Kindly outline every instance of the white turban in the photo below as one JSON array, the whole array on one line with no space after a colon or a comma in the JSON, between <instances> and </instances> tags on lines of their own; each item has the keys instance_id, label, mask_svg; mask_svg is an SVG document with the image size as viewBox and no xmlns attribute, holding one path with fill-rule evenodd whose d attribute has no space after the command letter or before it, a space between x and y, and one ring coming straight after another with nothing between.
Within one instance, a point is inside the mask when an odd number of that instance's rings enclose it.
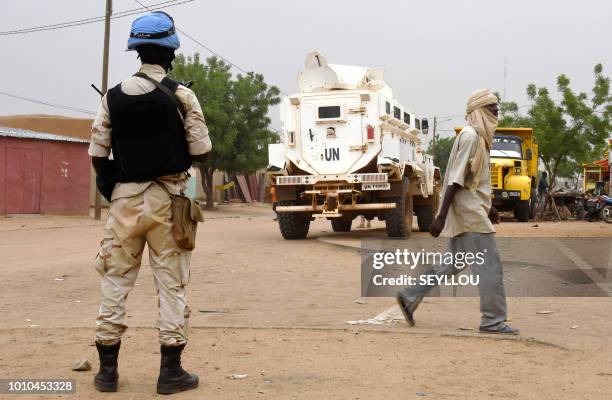
<instances>
[{"instance_id":1,"label":"white turban","mask_svg":"<svg viewBox=\"0 0 612 400\"><path fill-rule=\"evenodd\" d=\"M486 160L486 154L490 149L493 137L498 121L497 117L484 107L498 102L497 98L489 89L481 89L474 92L469 96L466 109L466 120L470 126L474 128L478 134L480 138L476 152L471 161L470 171L473 176L473 190L477 187L480 181L480 177Z\"/></svg>"}]
</instances>

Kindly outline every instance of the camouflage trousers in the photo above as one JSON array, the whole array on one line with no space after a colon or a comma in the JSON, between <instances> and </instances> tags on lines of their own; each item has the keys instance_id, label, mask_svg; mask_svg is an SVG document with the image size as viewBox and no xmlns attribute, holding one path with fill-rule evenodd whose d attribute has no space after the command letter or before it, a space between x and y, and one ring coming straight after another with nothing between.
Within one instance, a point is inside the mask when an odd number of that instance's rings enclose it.
<instances>
[{"instance_id":1,"label":"camouflage trousers","mask_svg":"<svg viewBox=\"0 0 612 400\"><path fill-rule=\"evenodd\" d=\"M187 302L185 288L189 280L189 264L191 252L180 249L173 238L171 216L171 201L167 192L157 184L152 184L141 193L132 197L119 198L112 201L101 246L95 262L96 269L102 278L101 286L102 298L99 314L96 320L96 342L107 345L117 343L126 329L126 300L136 281L140 268L144 245L148 245L150 267L154 276L154 282L158 297L159 316L158 323L160 344L168 346L174 346L186 343L188 339L188 322L190 311Z\"/></svg>"}]
</instances>

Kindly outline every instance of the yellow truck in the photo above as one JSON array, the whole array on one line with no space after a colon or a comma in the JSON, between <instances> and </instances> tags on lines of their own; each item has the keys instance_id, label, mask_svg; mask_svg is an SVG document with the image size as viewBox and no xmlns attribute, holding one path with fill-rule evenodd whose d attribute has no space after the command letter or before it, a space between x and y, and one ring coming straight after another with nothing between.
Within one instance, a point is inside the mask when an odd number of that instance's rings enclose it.
<instances>
[{"instance_id":1,"label":"yellow truck","mask_svg":"<svg viewBox=\"0 0 612 400\"><path fill-rule=\"evenodd\" d=\"M522 222L526 222L534 216L537 201L536 196L538 180L538 147L531 128L500 127L496 129L490 154L492 202L499 211L513 211L515 218ZM460 132L461 128L456 128L456 133Z\"/></svg>"}]
</instances>

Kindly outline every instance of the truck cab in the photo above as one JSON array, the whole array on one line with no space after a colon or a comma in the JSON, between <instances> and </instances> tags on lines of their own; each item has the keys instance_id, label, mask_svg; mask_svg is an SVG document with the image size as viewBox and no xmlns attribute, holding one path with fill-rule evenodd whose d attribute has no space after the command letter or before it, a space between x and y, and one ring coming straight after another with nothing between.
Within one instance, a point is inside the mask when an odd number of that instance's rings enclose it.
<instances>
[{"instance_id":1,"label":"truck cab","mask_svg":"<svg viewBox=\"0 0 612 400\"><path fill-rule=\"evenodd\" d=\"M533 135L533 130L529 128L499 127L495 132L490 152L491 192L492 203L499 211L512 211L515 218L523 223L534 217L536 206L536 196L538 175L537 171L538 163L538 146ZM456 128L456 133L460 132L461 128Z\"/></svg>"}]
</instances>

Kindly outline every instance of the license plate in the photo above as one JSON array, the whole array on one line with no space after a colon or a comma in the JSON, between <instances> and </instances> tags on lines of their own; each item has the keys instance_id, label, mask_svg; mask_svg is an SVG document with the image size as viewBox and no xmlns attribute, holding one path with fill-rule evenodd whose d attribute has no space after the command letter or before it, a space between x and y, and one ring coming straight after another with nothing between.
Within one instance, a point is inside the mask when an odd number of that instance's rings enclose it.
<instances>
[{"instance_id":1,"label":"license plate","mask_svg":"<svg viewBox=\"0 0 612 400\"><path fill-rule=\"evenodd\" d=\"M390 188L390 183L386 182L387 183L363 183L362 186L362 190L364 191L379 190L389 190Z\"/></svg>"}]
</instances>

